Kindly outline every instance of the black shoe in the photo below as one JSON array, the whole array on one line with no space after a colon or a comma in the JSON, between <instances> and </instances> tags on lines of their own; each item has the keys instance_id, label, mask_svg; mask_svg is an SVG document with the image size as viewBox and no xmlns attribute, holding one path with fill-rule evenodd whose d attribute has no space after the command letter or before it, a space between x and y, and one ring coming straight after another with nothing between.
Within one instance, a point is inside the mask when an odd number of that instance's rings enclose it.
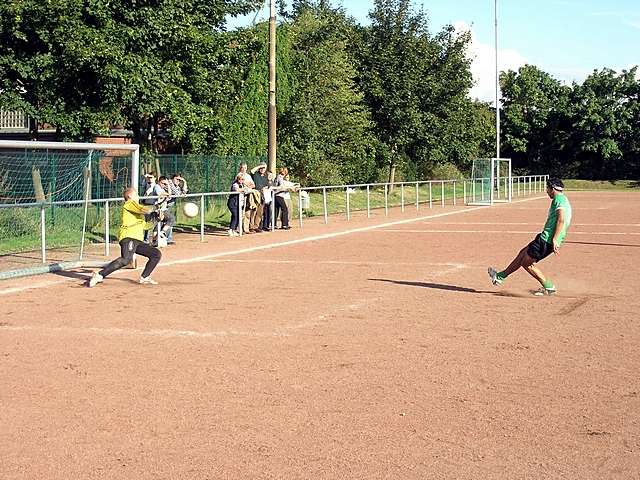
<instances>
[{"instance_id":1,"label":"black shoe","mask_svg":"<svg viewBox=\"0 0 640 480\"><path fill-rule=\"evenodd\" d=\"M281 229L286 230L288 230L292 228L289 226L284 226L282 227L281 228Z\"/></svg>"}]
</instances>

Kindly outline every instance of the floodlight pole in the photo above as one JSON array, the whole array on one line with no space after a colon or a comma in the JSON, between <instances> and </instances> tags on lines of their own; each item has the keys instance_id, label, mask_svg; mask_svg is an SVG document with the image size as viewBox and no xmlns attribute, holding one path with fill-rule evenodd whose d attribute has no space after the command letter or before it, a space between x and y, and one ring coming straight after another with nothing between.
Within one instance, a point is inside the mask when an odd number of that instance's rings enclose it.
<instances>
[{"instance_id":1,"label":"floodlight pole","mask_svg":"<svg viewBox=\"0 0 640 480\"><path fill-rule=\"evenodd\" d=\"M275 0L270 0L269 37L269 94L268 117L268 170L275 173L276 165L276 19Z\"/></svg>"},{"instance_id":2,"label":"floodlight pole","mask_svg":"<svg viewBox=\"0 0 640 480\"><path fill-rule=\"evenodd\" d=\"M495 98L496 120L496 158L500 159L500 122L499 83L498 47L498 11L497 0L494 0L495 47Z\"/></svg>"}]
</instances>

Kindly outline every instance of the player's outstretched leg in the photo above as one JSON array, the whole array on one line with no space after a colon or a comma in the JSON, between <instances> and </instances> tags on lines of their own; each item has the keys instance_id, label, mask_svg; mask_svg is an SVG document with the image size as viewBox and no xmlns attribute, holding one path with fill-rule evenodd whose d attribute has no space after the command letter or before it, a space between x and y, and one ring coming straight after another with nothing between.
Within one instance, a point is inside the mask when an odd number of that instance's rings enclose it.
<instances>
[{"instance_id":1,"label":"player's outstretched leg","mask_svg":"<svg viewBox=\"0 0 640 480\"><path fill-rule=\"evenodd\" d=\"M527 256L527 247L525 247L519 251L519 252L509 265L502 271L498 271L492 267L488 267L488 274L493 285L502 285L507 277L514 272L524 265L525 259Z\"/></svg>"}]
</instances>

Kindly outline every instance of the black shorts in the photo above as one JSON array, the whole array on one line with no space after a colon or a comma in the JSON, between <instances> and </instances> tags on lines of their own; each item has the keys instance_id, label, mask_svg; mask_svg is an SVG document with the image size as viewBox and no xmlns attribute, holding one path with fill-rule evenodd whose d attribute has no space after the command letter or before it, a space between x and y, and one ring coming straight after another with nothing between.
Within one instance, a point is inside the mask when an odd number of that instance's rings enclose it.
<instances>
[{"instance_id":1,"label":"black shorts","mask_svg":"<svg viewBox=\"0 0 640 480\"><path fill-rule=\"evenodd\" d=\"M548 256L553 253L553 244L545 241L541 239L541 234L538 234L532 242L530 242L527 248L527 254L537 262L540 261Z\"/></svg>"}]
</instances>

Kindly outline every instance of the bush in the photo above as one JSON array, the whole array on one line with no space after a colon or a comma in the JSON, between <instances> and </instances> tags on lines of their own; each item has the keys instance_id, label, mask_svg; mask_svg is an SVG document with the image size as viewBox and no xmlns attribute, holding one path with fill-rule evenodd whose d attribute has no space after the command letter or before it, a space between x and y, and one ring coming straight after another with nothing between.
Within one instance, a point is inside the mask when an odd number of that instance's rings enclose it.
<instances>
[{"instance_id":1,"label":"bush","mask_svg":"<svg viewBox=\"0 0 640 480\"><path fill-rule=\"evenodd\" d=\"M463 175L457 167L457 166L452 163L437 164L432 170L430 175L432 179L445 180L462 179Z\"/></svg>"},{"instance_id":2,"label":"bush","mask_svg":"<svg viewBox=\"0 0 640 480\"><path fill-rule=\"evenodd\" d=\"M14 237L18 237L31 234L38 234L39 230L39 209L35 208L17 208L7 208L0 209L0 239L4 239Z\"/></svg>"}]
</instances>

